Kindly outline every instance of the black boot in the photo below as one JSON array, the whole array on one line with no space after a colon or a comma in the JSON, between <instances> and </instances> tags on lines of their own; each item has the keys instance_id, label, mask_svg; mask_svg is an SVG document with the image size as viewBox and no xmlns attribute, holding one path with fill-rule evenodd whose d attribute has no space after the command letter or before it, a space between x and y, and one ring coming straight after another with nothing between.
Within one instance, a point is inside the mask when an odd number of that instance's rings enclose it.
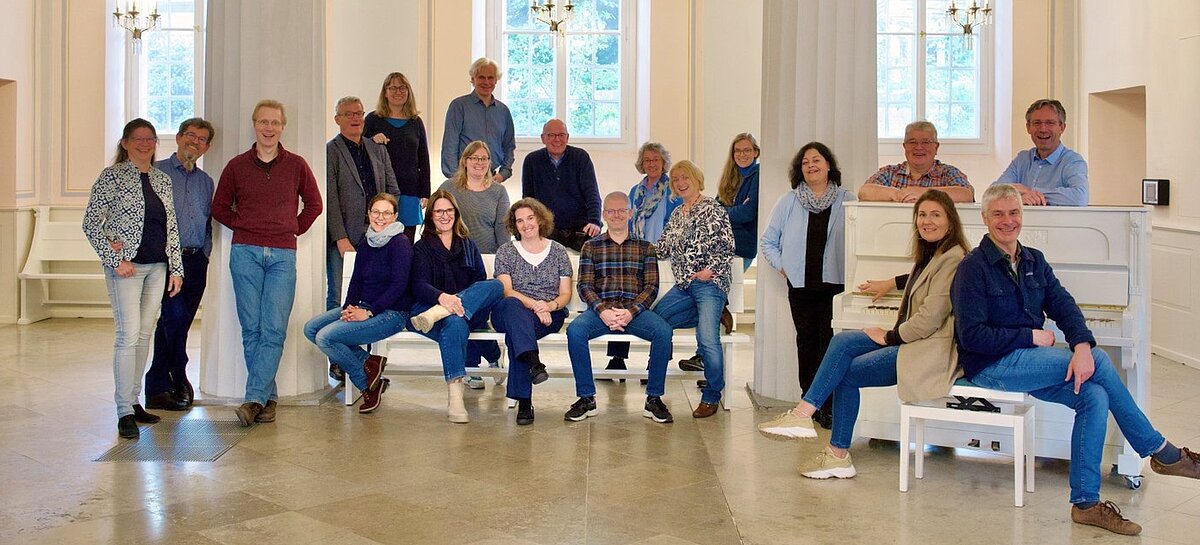
<instances>
[{"instance_id":1,"label":"black boot","mask_svg":"<svg viewBox=\"0 0 1200 545\"><path fill-rule=\"evenodd\" d=\"M539 354L537 350L530 350L518 356L519 360L526 363L529 367L529 373L531 382L536 385L545 382L549 377L545 365L540 362Z\"/></svg>"},{"instance_id":2,"label":"black boot","mask_svg":"<svg viewBox=\"0 0 1200 545\"><path fill-rule=\"evenodd\" d=\"M534 409L530 399L524 398L526 399L518 399L518 409L516 419L517 424L522 426L532 424L534 421Z\"/></svg>"}]
</instances>

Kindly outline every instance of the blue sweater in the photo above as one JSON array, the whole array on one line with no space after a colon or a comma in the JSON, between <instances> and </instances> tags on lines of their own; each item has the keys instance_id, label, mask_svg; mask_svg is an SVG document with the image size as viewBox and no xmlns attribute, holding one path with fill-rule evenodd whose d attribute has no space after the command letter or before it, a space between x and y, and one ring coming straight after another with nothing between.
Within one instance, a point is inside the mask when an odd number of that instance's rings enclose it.
<instances>
[{"instance_id":1,"label":"blue sweater","mask_svg":"<svg viewBox=\"0 0 1200 545\"><path fill-rule=\"evenodd\" d=\"M1014 350L1035 347L1031 330L1044 328L1046 316L1051 318L1063 333L1069 346L1086 342L1095 347L1095 340L1073 298L1059 282L1040 250L1019 246L1019 259L1015 278L1006 256L986 234L979 246L965 257L959 266L951 288L951 300L955 316L955 335L960 363L968 379Z\"/></svg>"},{"instance_id":2,"label":"blue sweater","mask_svg":"<svg viewBox=\"0 0 1200 545\"><path fill-rule=\"evenodd\" d=\"M601 204L594 166L586 151L568 145L559 164L555 167L545 147L527 155L523 163L522 176L522 196L535 198L547 206L554 215L555 229L576 231L588 224L601 225Z\"/></svg>"},{"instance_id":3,"label":"blue sweater","mask_svg":"<svg viewBox=\"0 0 1200 545\"><path fill-rule=\"evenodd\" d=\"M414 251L412 245L406 236L396 235L387 244L379 248L371 247L365 238L357 245L354 268L347 291L345 306L353 304L379 314L384 310L408 311L412 305L409 280Z\"/></svg>"},{"instance_id":4,"label":"blue sweater","mask_svg":"<svg viewBox=\"0 0 1200 545\"><path fill-rule=\"evenodd\" d=\"M805 279L809 212L802 206L796 192L792 190L782 195L773 208L769 222L761 238L762 256L772 268L784 271L793 288L805 287ZM845 284L845 221L843 203L854 199L853 194L841 187L830 187L838 193L833 204L827 230L827 241L822 261L822 281L831 284Z\"/></svg>"},{"instance_id":5,"label":"blue sweater","mask_svg":"<svg viewBox=\"0 0 1200 545\"><path fill-rule=\"evenodd\" d=\"M730 220L735 241L735 255L744 258L754 258L757 254L757 228L759 189L759 165L755 162L749 175L745 176L739 188L733 203L723 203Z\"/></svg>"},{"instance_id":6,"label":"blue sweater","mask_svg":"<svg viewBox=\"0 0 1200 545\"><path fill-rule=\"evenodd\" d=\"M469 239L454 237L449 250L444 247L439 237L429 236L420 238L415 245L411 282L413 297L416 302L424 303L432 306L438 304L438 298L443 293L456 294L474 283L487 278L486 270L480 253L474 242Z\"/></svg>"}]
</instances>

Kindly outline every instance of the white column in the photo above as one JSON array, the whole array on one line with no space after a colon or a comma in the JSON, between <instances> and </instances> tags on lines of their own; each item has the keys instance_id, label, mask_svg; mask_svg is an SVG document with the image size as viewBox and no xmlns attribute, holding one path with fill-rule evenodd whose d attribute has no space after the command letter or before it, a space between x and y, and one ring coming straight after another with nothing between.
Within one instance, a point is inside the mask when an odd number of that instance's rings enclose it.
<instances>
[{"instance_id":1,"label":"white column","mask_svg":"<svg viewBox=\"0 0 1200 545\"><path fill-rule=\"evenodd\" d=\"M780 151L763 158L761 180L775 180L760 187L760 222L765 225L778 198L789 190L788 171L793 154L808 141L820 141L830 146L840 164L845 187L856 188L877 168L876 89L876 3L871 0L826 1L822 0L768 0L764 2L762 121L762 145ZM795 401L802 395L798 382L794 324L790 316L785 280L760 260L757 289L756 344L753 392L769 397Z\"/></svg>"},{"instance_id":2,"label":"white column","mask_svg":"<svg viewBox=\"0 0 1200 545\"><path fill-rule=\"evenodd\" d=\"M208 0L204 117L214 123L217 135L204 161L205 168L216 180L230 158L249 149L254 141L251 116L254 103L266 97L284 103L288 120L282 139L285 148L304 157L317 177L322 190L325 167L325 124L331 110L325 95L325 0L259 0L251 3L234 0ZM231 231L217 224L203 314L200 389L205 395L241 399L244 395L246 371L228 261ZM296 294L277 380L279 396L306 395L327 387L324 356L303 337L303 323L324 309L325 215L321 216L306 234L298 238Z\"/></svg>"}]
</instances>

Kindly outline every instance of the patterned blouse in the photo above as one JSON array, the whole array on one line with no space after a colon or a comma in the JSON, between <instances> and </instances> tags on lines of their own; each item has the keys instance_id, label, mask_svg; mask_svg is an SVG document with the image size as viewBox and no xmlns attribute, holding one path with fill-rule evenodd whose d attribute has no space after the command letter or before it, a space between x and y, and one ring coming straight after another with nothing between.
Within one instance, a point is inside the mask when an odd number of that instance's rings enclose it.
<instances>
[{"instance_id":1,"label":"patterned blouse","mask_svg":"<svg viewBox=\"0 0 1200 545\"><path fill-rule=\"evenodd\" d=\"M685 214L683 205L674 210L658 243L659 258L671 259L671 267L677 287L685 289L690 285L692 274L706 268L713 272L713 281L728 294L731 283L731 266L735 244L730 221L724 207L711 197L704 196Z\"/></svg>"},{"instance_id":2,"label":"patterned blouse","mask_svg":"<svg viewBox=\"0 0 1200 545\"><path fill-rule=\"evenodd\" d=\"M104 266L114 269L118 267L121 261L130 261L137 255L141 240L146 206L144 198L140 171L132 162L127 161L103 169L99 177L92 187L82 224L84 234L96 252ZM183 270L179 234L173 206L165 206L167 229L166 251L169 275L183 277ZM172 181L166 173L156 168L151 168L149 175L151 187L163 203L173 203ZM114 251L111 246L112 241L120 241L124 244L121 252Z\"/></svg>"},{"instance_id":3,"label":"patterned blouse","mask_svg":"<svg viewBox=\"0 0 1200 545\"><path fill-rule=\"evenodd\" d=\"M559 286L561 278L571 278L573 273L571 263L565 247L558 242L550 241L548 252L543 261L536 266L527 261L516 247L517 241L511 241L499 247L495 253L494 277L505 274L510 276L513 290L539 301L549 301L559 296Z\"/></svg>"}]
</instances>

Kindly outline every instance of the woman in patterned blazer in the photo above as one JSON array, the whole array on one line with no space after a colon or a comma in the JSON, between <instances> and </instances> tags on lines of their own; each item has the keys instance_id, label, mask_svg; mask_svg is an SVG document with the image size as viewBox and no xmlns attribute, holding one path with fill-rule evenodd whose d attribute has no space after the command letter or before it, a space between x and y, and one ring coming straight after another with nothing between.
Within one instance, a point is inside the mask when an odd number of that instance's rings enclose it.
<instances>
[{"instance_id":1,"label":"woman in patterned blazer","mask_svg":"<svg viewBox=\"0 0 1200 545\"><path fill-rule=\"evenodd\" d=\"M103 264L107 289L113 309L115 329L113 366L119 435L124 438L136 438L139 434L137 423L155 423L159 417L146 412L138 402L149 348L164 290L174 297L182 286L183 274L182 259L170 178L167 174L153 167L158 134L150 122L138 117L125 126L112 166L105 168L93 186L83 220L83 231Z\"/></svg>"}]
</instances>

